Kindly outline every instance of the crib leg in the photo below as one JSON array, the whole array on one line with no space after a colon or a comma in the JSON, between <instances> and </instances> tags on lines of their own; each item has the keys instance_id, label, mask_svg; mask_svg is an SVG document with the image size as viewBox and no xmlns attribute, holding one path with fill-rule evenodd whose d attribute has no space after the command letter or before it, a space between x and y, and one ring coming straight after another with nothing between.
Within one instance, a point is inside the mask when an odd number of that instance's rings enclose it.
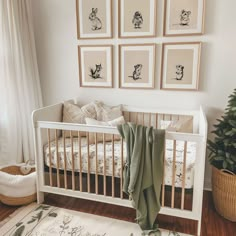
<instances>
[{"instance_id":1,"label":"crib leg","mask_svg":"<svg viewBox=\"0 0 236 236\"><path fill-rule=\"evenodd\" d=\"M200 236L201 234L201 220L202 219L198 220L197 234L197 236Z\"/></svg>"},{"instance_id":2,"label":"crib leg","mask_svg":"<svg viewBox=\"0 0 236 236\"><path fill-rule=\"evenodd\" d=\"M39 192L38 190L37 195L37 203L40 204L44 202L44 192Z\"/></svg>"}]
</instances>

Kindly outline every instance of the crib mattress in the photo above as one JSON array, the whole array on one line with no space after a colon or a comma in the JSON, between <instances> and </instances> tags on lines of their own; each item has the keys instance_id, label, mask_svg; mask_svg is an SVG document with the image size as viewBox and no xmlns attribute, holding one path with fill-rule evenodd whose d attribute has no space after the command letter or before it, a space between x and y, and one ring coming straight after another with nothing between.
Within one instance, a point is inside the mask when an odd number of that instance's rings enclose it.
<instances>
[{"instance_id":1,"label":"crib mattress","mask_svg":"<svg viewBox=\"0 0 236 236\"><path fill-rule=\"evenodd\" d=\"M185 188L188 189L193 187L194 165L196 153L196 144L188 142L187 151L185 179ZM71 142L70 138L65 138L65 149L63 143L63 139L59 137L58 142L58 147L59 169L63 170L65 165L64 164L64 149L66 156L66 169L70 171L72 170L72 153ZM176 173L175 180L175 187L182 187L183 171L184 147L184 142L177 142L176 149L176 162L175 169ZM173 141L167 140L166 143L165 176L165 185L172 185L173 159ZM120 177L121 173L121 146L120 141L114 141L114 177ZM82 170L83 174L88 172L88 150L86 138L81 138L81 150ZM99 175L104 175L104 172L103 168L104 164L104 147L103 143L98 143L97 146L97 171ZM112 142L106 142L106 160L106 176L112 176ZM74 166L75 173L80 171L80 164L79 149L78 138L73 138ZM90 143L89 148L90 173L95 174L96 172L96 145ZM50 144L51 154L51 164L52 168L57 168L57 155L56 142L52 141ZM48 144L44 145L44 151L45 163L48 167L50 165L49 148ZM125 164L126 151L125 142L123 147L124 153L124 162Z\"/></svg>"}]
</instances>

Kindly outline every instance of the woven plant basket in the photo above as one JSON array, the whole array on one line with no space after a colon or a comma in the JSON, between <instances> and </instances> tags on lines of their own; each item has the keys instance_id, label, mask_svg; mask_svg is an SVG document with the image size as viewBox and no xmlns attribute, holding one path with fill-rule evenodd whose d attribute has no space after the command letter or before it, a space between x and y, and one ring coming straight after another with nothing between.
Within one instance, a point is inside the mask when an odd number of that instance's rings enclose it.
<instances>
[{"instance_id":1,"label":"woven plant basket","mask_svg":"<svg viewBox=\"0 0 236 236\"><path fill-rule=\"evenodd\" d=\"M214 167L212 169L212 185L213 199L215 206L216 209L219 214L225 218L231 221L236 222L236 175L231 175L233 174L226 173Z\"/></svg>"},{"instance_id":2,"label":"woven plant basket","mask_svg":"<svg viewBox=\"0 0 236 236\"><path fill-rule=\"evenodd\" d=\"M37 198L37 197L36 193L33 194L28 196L20 197L11 197L3 195L0 194L0 201L5 204L8 205L15 206L28 204L36 200ZM1 169L0 170L1 171L9 174L16 175L23 175L20 170L20 166L7 166L9 167L5 167ZM32 168L30 172L27 174L29 174L35 171L35 168Z\"/></svg>"}]
</instances>

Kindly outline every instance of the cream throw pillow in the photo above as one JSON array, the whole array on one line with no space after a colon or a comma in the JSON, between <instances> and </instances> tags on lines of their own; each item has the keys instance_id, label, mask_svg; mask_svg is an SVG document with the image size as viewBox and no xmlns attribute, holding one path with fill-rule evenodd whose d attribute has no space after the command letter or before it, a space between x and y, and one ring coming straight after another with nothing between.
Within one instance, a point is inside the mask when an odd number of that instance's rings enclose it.
<instances>
[{"instance_id":1,"label":"cream throw pillow","mask_svg":"<svg viewBox=\"0 0 236 236\"><path fill-rule=\"evenodd\" d=\"M86 124L91 125L106 126L112 126L114 127L118 125L126 123L125 122L124 117L122 116L119 117L113 120L105 122L106 121L100 121L90 118L85 118Z\"/></svg>"},{"instance_id":2,"label":"cream throw pillow","mask_svg":"<svg viewBox=\"0 0 236 236\"><path fill-rule=\"evenodd\" d=\"M86 123L86 124L91 125L105 126L109 126L116 127L117 125L124 124L125 122L124 117L122 116L107 122L95 120L96 119L86 118L85 117ZM90 134L89 137L89 144L94 144L95 142L95 136L94 134ZM103 134L98 133L97 136L97 142L103 142ZM106 134L105 137L105 141L108 142L112 141L112 135ZM114 138L115 141L120 140L120 136L119 135L115 135Z\"/></svg>"},{"instance_id":3,"label":"cream throw pillow","mask_svg":"<svg viewBox=\"0 0 236 236\"><path fill-rule=\"evenodd\" d=\"M169 121L161 120L161 129L166 129L168 131L178 132L189 133L193 133L193 118L191 117L185 117L183 118L178 119L180 120Z\"/></svg>"},{"instance_id":4,"label":"cream throw pillow","mask_svg":"<svg viewBox=\"0 0 236 236\"><path fill-rule=\"evenodd\" d=\"M85 119L86 117L93 118L93 119L96 118L96 112L95 107L93 103L90 103L80 108L80 107L74 104L68 103L70 102L66 102L64 103L63 112L63 122L67 123L71 123L86 124ZM78 132L77 131L73 131L72 134L74 136L78 136ZM66 131L65 134L66 137L70 136L70 131ZM86 132L81 132L81 136L86 136Z\"/></svg>"},{"instance_id":5,"label":"cream throw pillow","mask_svg":"<svg viewBox=\"0 0 236 236\"><path fill-rule=\"evenodd\" d=\"M94 101L94 103L97 115L97 120L100 121L109 121L113 120L122 116L122 105L114 106L112 107L104 104L104 103L96 101Z\"/></svg>"}]
</instances>

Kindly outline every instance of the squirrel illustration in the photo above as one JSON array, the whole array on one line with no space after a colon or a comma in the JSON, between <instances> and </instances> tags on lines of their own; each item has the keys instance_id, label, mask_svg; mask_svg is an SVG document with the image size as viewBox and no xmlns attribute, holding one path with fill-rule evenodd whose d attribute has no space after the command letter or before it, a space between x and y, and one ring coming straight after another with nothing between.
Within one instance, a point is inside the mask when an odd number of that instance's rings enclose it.
<instances>
[{"instance_id":1,"label":"squirrel illustration","mask_svg":"<svg viewBox=\"0 0 236 236\"><path fill-rule=\"evenodd\" d=\"M92 28L90 28L94 31L102 29L102 24L101 20L97 17L98 8L92 8L92 11L89 16L89 20L90 20L92 24Z\"/></svg>"},{"instance_id":2,"label":"squirrel illustration","mask_svg":"<svg viewBox=\"0 0 236 236\"><path fill-rule=\"evenodd\" d=\"M101 79L102 77L101 76L101 72L102 68L101 64L96 64L95 67L95 69L92 69L91 67L90 71L90 75L88 75L94 79Z\"/></svg>"}]
</instances>

